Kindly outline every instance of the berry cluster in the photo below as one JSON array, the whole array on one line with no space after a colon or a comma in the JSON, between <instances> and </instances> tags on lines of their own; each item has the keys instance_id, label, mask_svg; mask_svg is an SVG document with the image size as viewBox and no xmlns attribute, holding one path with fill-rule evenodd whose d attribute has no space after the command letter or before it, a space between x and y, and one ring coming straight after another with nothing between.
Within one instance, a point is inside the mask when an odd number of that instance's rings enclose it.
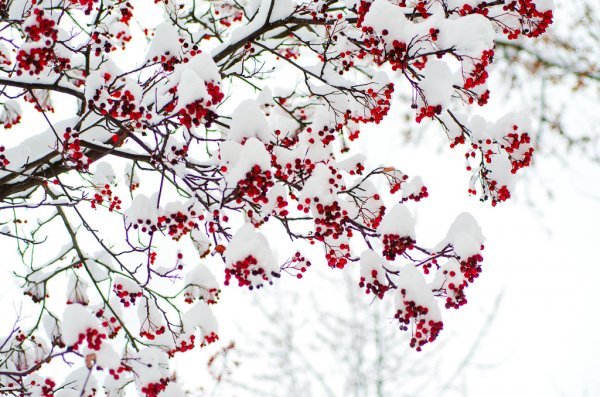
<instances>
[{"instance_id":1,"label":"berry cluster","mask_svg":"<svg viewBox=\"0 0 600 397\"><path fill-rule=\"evenodd\" d=\"M113 287L113 291L120 300L124 307L128 307L131 305L135 305L137 299L143 296L142 291L129 291L125 288L120 283L116 283Z\"/></svg>"},{"instance_id":2,"label":"berry cluster","mask_svg":"<svg viewBox=\"0 0 600 397\"><path fill-rule=\"evenodd\" d=\"M111 52L116 50L116 48L105 35L98 32L93 32L90 38L92 44L92 48L96 57L100 57L103 52L107 54Z\"/></svg>"},{"instance_id":3,"label":"berry cluster","mask_svg":"<svg viewBox=\"0 0 600 397\"><path fill-rule=\"evenodd\" d=\"M97 205L102 205L106 201L108 204L108 208L109 212L113 212L115 210L120 210L122 202L118 196L114 196L109 184L105 184L103 188L97 192L91 200L91 207L95 209Z\"/></svg>"},{"instance_id":4,"label":"berry cluster","mask_svg":"<svg viewBox=\"0 0 600 397\"><path fill-rule=\"evenodd\" d=\"M151 236L153 234L158 230L158 228L154 220L153 219L145 218L139 218L134 222L131 225L134 230L138 230Z\"/></svg>"},{"instance_id":5,"label":"berry cluster","mask_svg":"<svg viewBox=\"0 0 600 397\"><path fill-rule=\"evenodd\" d=\"M508 153L512 166L511 173L515 174L519 169L527 167L531 165L534 149L532 145L530 136L525 132L517 134L518 126L514 124L513 128L514 132L507 134L504 138L504 142L500 142L500 146Z\"/></svg>"},{"instance_id":6,"label":"berry cluster","mask_svg":"<svg viewBox=\"0 0 600 397\"><path fill-rule=\"evenodd\" d=\"M159 397L160 393L165 390L169 382L169 378L162 378L158 382L150 383L142 387L140 391L146 397Z\"/></svg>"},{"instance_id":7,"label":"berry cluster","mask_svg":"<svg viewBox=\"0 0 600 397\"><path fill-rule=\"evenodd\" d=\"M91 159L86 156L83 152L83 150L80 144L79 133L74 131L69 126L63 135L62 151L63 157L68 165L80 171L83 171L88 169L91 163Z\"/></svg>"},{"instance_id":8,"label":"berry cluster","mask_svg":"<svg viewBox=\"0 0 600 397\"><path fill-rule=\"evenodd\" d=\"M388 260L394 260L396 256L400 256L404 254L407 250L413 249L415 241L411 238L406 236L401 236L394 234L384 234L382 241L384 246L382 254Z\"/></svg>"},{"instance_id":9,"label":"berry cluster","mask_svg":"<svg viewBox=\"0 0 600 397\"><path fill-rule=\"evenodd\" d=\"M0 169L5 168L10 162L6 157L4 154L5 148L5 147L0 145Z\"/></svg>"},{"instance_id":10,"label":"berry cluster","mask_svg":"<svg viewBox=\"0 0 600 397\"><path fill-rule=\"evenodd\" d=\"M419 109L419 113L417 114L415 119L417 123L419 123L425 118L433 118L437 115L441 114L442 110L442 106L440 105L433 106L431 105L427 105L425 106L424 106Z\"/></svg>"},{"instance_id":11,"label":"berry cluster","mask_svg":"<svg viewBox=\"0 0 600 397\"><path fill-rule=\"evenodd\" d=\"M54 112L53 104L51 99L49 90L33 90L25 93L23 99L28 102L33 104L35 109L40 112Z\"/></svg>"},{"instance_id":12,"label":"berry cluster","mask_svg":"<svg viewBox=\"0 0 600 397\"><path fill-rule=\"evenodd\" d=\"M345 234L346 230L345 224L348 219L348 215L347 211L341 208L337 200L334 201L329 204L325 204L321 203L319 197L314 197L312 201L314 202L313 209L314 209L313 213L315 226L315 238L320 241L324 241L327 238L337 239Z\"/></svg>"},{"instance_id":13,"label":"berry cluster","mask_svg":"<svg viewBox=\"0 0 600 397\"><path fill-rule=\"evenodd\" d=\"M139 106L136 98L130 90L124 89L125 90L117 89L111 90L105 87L104 89L97 89L93 97L88 102L90 109L96 109L103 115L108 115L113 118L119 118L129 122L136 122L135 126L139 128L141 125L140 121L144 115L146 110L144 106ZM111 76L107 73L104 78L109 80ZM146 115L147 119L151 115Z\"/></svg>"},{"instance_id":14,"label":"berry cluster","mask_svg":"<svg viewBox=\"0 0 600 397\"><path fill-rule=\"evenodd\" d=\"M378 125L388 113L391 105L391 98L394 91L394 87L393 83L389 83L381 89L377 90L369 87L366 91L366 100L365 104L368 111L368 115L359 114L355 114L348 110L344 115L346 123L349 120L359 123L369 123L373 122ZM356 132L351 136L351 140L358 138L358 131L354 131Z\"/></svg>"},{"instance_id":15,"label":"berry cluster","mask_svg":"<svg viewBox=\"0 0 600 397\"><path fill-rule=\"evenodd\" d=\"M97 0L69 0L70 3L75 6L82 9L86 15L90 15L94 7L94 2L95 4Z\"/></svg>"},{"instance_id":16,"label":"berry cluster","mask_svg":"<svg viewBox=\"0 0 600 397\"><path fill-rule=\"evenodd\" d=\"M47 46L51 46L58 38L58 31L56 28L56 22L50 18L47 18L44 10L40 8L34 8L30 16L23 25L24 25L24 29L31 41L38 42L45 40L44 43Z\"/></svg>"},{"instance_id":17,"label":"berry cluster","mask_svg":"<svg viewBox=\"0 0 600 397\"><path fill-rule=\"evenodd\" d=\"M138 334L142 337L144 337L151 341L155 339L156 337L161 335L165 333L166 329L164 325L159 326L153 326L153 325L149 323L148 327L148 331L143 330Z\"/></svg>"},{"instance_id":18,"label":"berry cluster","mask_svg":"<svg viewBox=\"0 0 600 397\"><path fill-rule=\"evenodd\" d=\"M122 327L117 321L116 317L112 316L108 317L103 309L99 309L95 314L96 318L97 318L101 321L101 325L108 331L108 338L113 339L118 333Z\"/></svg>"},{"instance_id":19,"label":"berry cluster","mask_svg":"<svg viewBox=\"0 0 600 397\"><path fill-rule=\"evenodd\" d=\"M30 75L39 75L47 66L51 65L55 57L54 50L50 47L29 45L24 48L19 49L16 57L18 69L17 70L17 75L22 75L24 71L28 71Z\"/></svg>"},{"instance_id":20,"label":"berry cluster","mask_svg":"<svg viewBox=\"0 0 600 397\"><path fill-rule=\"evenodd\" d=\"M516 13L519 17L521 25L520 29L513 29L506 27L503 29L503 33L508 35L508 39L517 39L521 33L522 34L528 37L537 37L544 33L553 21L553 10L539 11L537 8L534 0L513 0L503 6L503 11L507 12Z\"/></svg>"},{"instance_id":21,"label":"berry cluster","mask_svg":"<svg viewBox=\"0 0 600 397\"><path fill-rule=\"evenodd\" d=\"M272 153L272 164L275 170L273 174L275 178L289 183L296 183L303 180L312 174L315 167L315 165L309 158L296 158L292 161L291 159L282 164L280 162L283 156L278 156ZM308 213L308 207L304 212ZM291 141L287 142L292 145ZM274 151L272 147L270 151ZM299 210L303 210L300 207Z\"/></svg>"},{"instance_id":22,"label":"berry cluster","mask_svg":"<svg viewBox=\"0 0 600 397\"><path fill-rule=\"evenodd\" d=\"M187 234L192 229L198 227L197 223L194 219L196 216L196 212L192 210L189 214L179 211L170 214L159 216L157 220L157 227L162 230L164 227L168 231L168 235L172 237L177 242L182 236Z\"/></svg>"},{"instance_id":23,"label":"berry cluster","mask_svg":"<svg viewBox=\"0 0 600 397\"><path fill-rule=\"evenodd\" d=\"M72 346L72 350L78 350L80 346L86 343L88 348L92 350L99 351L101 347L102 343L107 337L107 335L93 328L87 328L85 333L80 333L77 342Z\"/></svg>"},{"instance_id":24,"label":"berry cluster","mask_svg":"<svg viewBox=\"0 0 600 397\"><path fill-rule=\"evenodd\" d=\"M413 201L418 202L423 199L428 197L429 195L428 190L426 186L421 186L420 189L413 191L409 192L405 192L401 201L401 202L405 202L411 200L415 200Z\"/></svg>"},{"instance_id":25,"label":"berry cluster","mask_svg":"<svg viewBox=\"0 0 600 397\"><path fill-rule=\"evenodd\" d=\"M386 208L381 199L379 194L374 194L373 196L362 199L362 203L357 197L358 211L358 216L364 225L373 229L377 229L381 223L382 219L385 214Z\"/></svg>"},{"instance_id":26,"label":"berry cluster","mask_svg":"<svg viewBox=\"0 0 600 397\"><path fill-rule=\"evenodd\" d=\"M466 287L472 283L478 277L482 270L480 263L483 259L479 253L470 257L460 261L460 263L453 261L442 271L443 283L440 287L440 291L445 291L446 298L445 305L446 309L453 308L457 309L467 303L465 292Z\"/></svg>"},{"instance_id":27,"label":"berry cluster","mask_svg":"<svg viewBox=\"0 0 600 397\"><path fill-rule=\"evenodd\" d=\"M109 376L116 380L119 380L122 375L120 375L124 372L131 372L131 368L122 364L116 369L116 370L111 368L108 372L109 372Z\"/></svg>"},{"instance_id":28,"label":"berry cluster","mask_svg":"<svg viewBox=\"0 0 600 397\"><path fill-rule=\"evenodd\" d=\"M220 293L220 289L216 288L210 288L206 289L200 286L196 285L191 285L187 287L184 293L184 301L189 304L191 304L200 296L208 304L216 304L219 298Z\"/></svg>"},{"instance_id":29,"label":"berry cluster","mask_svg":"<svg viewBox=\"0 0 600 397\"><path fill-rule=\"evenodd\" d=\"M31 282L27 287L24 292L24 296L25 295L30 297L34 303L38 303L49 297L49 295L46 290L44 283L35 283Z\"/></svg>"},{"instance_id":30,"label":"berry cluster","mask_svg":"<svg viewBox=\"0 0 600 397\"><path fill-rule=\"evenodd\" d=\"M214 12L217 17L218 15L218 23L226 27L230 27L236 22L242 21L244 14L239 10L234 7L234 5L224 1L216 3Z\"/></svg>"},{"instance_id":31,"label":"berry cluster","mask_svg":"<svg viewBox=\"0 0 600 397\"><path fill-rule=\"evenodd\" d=\"M178 113L179 121L181 124L188 128L193 126L197 127L204 122L208 127L217 115L211 110L210 107L219 103L223 100L224 96L218 85L207 81L206 86L210 99L206 101L204 99L200 99L186 105L180 109Z\"/></svg>"},{"instance_id":32,"label":"berry cluster","mask_svg":"<svg viewBox=\"0 0 600 397\"><path fill-rule=\"evenodd\" d=\"M173 349L168 352L169 357L173 357L176 353L189 351L194 349L196 336L194 335L190 335L189 340L184 339Z\"/></svg>"},{"instance_id":33,"label":"berry cluster","mask_svg":"<svg viewBox=\"0 0 600 397\"><path fill-rule=\"evenodd\" d=\"M214 332L210 332L209 334L205 335L202 344L201 342L201 347L203 347L216 341L219 339L218 335Z\"/></svg>"},{"instance_id":34,"label":"berry cluster","mask_svg":"<svg viewBox=\"0 0 600 397\"><path fill-rule=\"evenodd\" d=\"M57 56L54 50L54 46L58 38L58 31L54 20L46 17L46 11L40 8L34 8L29 16L24 23L24 29L28 37L28 41L21 47L17 53L16 59L18 68L15 73L19 76L23 74L23 71L27 71L31 75L38 75L50 65L56 73L70 67L70 59Z\"/></svg>"},{"instance_id":35,"label":"berry cluster","mask_svg":"<svg viewBox=\"0 0 600 397\"><path fill-rule=\"evenodd\" d=\"M44 397L53 397L54 395L54 388L56 387L56 383L50 378L46 378L41 386L41 396Z\"/></svg>"},{"instance_id":36,"label":"berry cluster","mask_svg":"<svg viewBox=\"0 0 600 397\"><path fill-rule=\"evenodd\" d=\"M244 179L240 180L237 185L238 202L241 202L242 198L243 197L256 204L264 203L262 204L268 204L267 193L270 188L274 186L274 182L270 170L264 171L256 164L246 175Z\"/></svg>"},{"instance_id":37,"label":"berry cluster","mask_svg":"<svg viewBox=\"0 0 600 397\"><path fill-rule=\"evenodd\" d=\"M304 257L300 252L296 252L294 256L284 263L280 268L281 271L290 274L294 275L298 279L302 279L304 274L311 265L311 262Z\"/></svg>"},{"instance_id":38,"label":"berry cluster","mask_svg":"<svg viewBox=\"0 0 600 397\"><path fill-rule=\"evenodd\" d=\"M412 336L410 342L410 346L414 348L418 351L422 351L422 346L429 342L433 342L437 337L439 333L443 328L443 322L432 319L428 319L428 315L430 311L428 307L417 304L415 301L405 298L406 294L406 290L402 289L400 293L404 299L402 299L402 305L399 309L398 307L394 317L400 322L400 329L407 331L410 323L414 320L414 326L412 329Z\"/></svg>"},{"instance_id":39,"label":"berry cluster","mask_svg":"<svg viewBox=\"0 0 600 397\"><path fill-rule=\"evenodd\" d=\"M380 282L380 270L372 269L368 278L362 275L359 282L359 288L365 288L366 295L372 293L380 299L383 299L384 294L391 289L389 284L385 285Z\"/></svg>"},{"instance_id":40,"label":"berry cluster","mask_svg":"<svg viewBox=\"0 0 600 397\"><path fill-rule=\"evenodd\" d=\"M473 65L472 69L469 74L465 79L463 87L468 90L480 85L484 85L487 80L488 76L487 67L493 62L494 50L490 49L484 51L479 59Z\"/></svg>"},{"instance_id":41,"label":"berry cluster","mask_svg":"<svg viewBox=\"0 0 600 397\"><path fill-rule=\"evenodd\" d=\"M243 259L235 262L225 269L225 278L224 285L229 286L232 276L237 280L240 287L248 286L250 290L255 287L260 288L263 284L253 285L256 281L252 279L258 278L259 280L266 281L272 284L271 277L279 277L278 273L267 274L266 270L259 264L257 259L254 256L250 255Z\"/></svg>"}]
</instances>

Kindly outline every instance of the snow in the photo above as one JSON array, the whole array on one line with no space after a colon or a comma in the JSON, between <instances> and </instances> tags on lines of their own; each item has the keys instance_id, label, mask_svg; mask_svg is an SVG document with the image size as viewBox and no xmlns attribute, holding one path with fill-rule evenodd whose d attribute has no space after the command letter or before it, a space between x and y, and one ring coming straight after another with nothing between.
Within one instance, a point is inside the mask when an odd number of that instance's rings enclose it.
<instances>
[{"instance_id":1,"label":"snow","mask_svg":"<svg viewBox=\"0 0 600 397\"><path fill-rule=\"evenodd\" d=\"M414 240L415 238L415 220L407 207L403 204L395 204L384 216L378 230L379 233L383 235L397 235L403 237L409 237Z\"/></svg>"},{"instance_id":2,"label":"snow","mask_svg":"<svg viewBox=\"0 0 600 397\"><path fill-rule=\"evenodd\" d=\"M220 287L215 277L209 269L204 263L197 263L185 276L185 283L187 286L185 293L186 298L188 297L192 297L196 299L200 298L206 302L212 301L216 301L215 295Z\"/></svg>"},{"instance_id":3,"label":"snow","mask_svg":"<svg viewBox=\"0 0 600 397\"><path fill-rule=\"evenodd\" d=\"M121 362L121 357L113 348L110 343L102 343L100 350L95 352L96 358L96 365L101 368L107 370L112 369L116 369L120 366Z\"/></svg>"},{"instance_id":4,"label":"snow","mask_svg":"<svg viewBox=\"0 0 600 397\"><path fill-rule=\"evenodd\" d=\"M400 274L396 280L396 284L398 288L395 298L396 309L405 311L405 306L404 301L412 301L419 305L429 308L427 315L430 320L439 321L442 319L441 312L430 287L427 283L425 278L420 270L411 263L406 265L400 269ZM402 291L406 291L403 296Z\"/></svg>"},{"instance_id":5,"label":"snow","mask_svg":"<svg viewBox=\"0 0 600 397\"><path fill-rule=\"evenodd\" d=\"M309 179L305 183L300 196L300 202L317 197L318 197L324 205L329 204L337 198L336 189L328 182L331 176L331 172L327 165L323 163L317 163Z\"/></svg>"},{"instance_id":6,"label":"snow","mask_svg":"<svg viewBox=\"0 0 600 397\"><path fill-rule=\"evenodd\" d=\"M366 279L364 280L373 280L372 272L375 271L377 272L375 279L382 285L387 285L386 273L384 267L384 266L389 267L389 264L378 254L372 250L369 249L364 251L360 256L360 275Z\"/></svg>"},{"instance_id":7,"label":"snow","mask_svg":"<svg viewBox=\"0 0 600 397\"><path fill-rule=\"evenodd\" d=\"M554 0L535 0L532 2L536 5L537 10L542 12L550 10L554 10L555 8Z\"/></svg>"},{"instance_id":8,"label":"snow","mask_svg":"<svg viewBox=\"0 0 600 397\"><path fill-rule=\"evenodd\" d=\"M180 82L178 88L179 100L177 110L182 108L198 100L204 100L209 98L204 81L190 68L182 70Z\"/></svg>"},{"instance_id":9,"label":"snow","mask_svg":"<svg viewBox=\"0 0 600 397\"><path fill-rule=\"evenodd\" d=\"M258 232L254 226L249 223L245 223L235 234L227 247L225 252L226 262L226 267L231 268L236 262L241 261L250 256L254 257L257 261L257 266L263 268L266 276L269 280L273 277L272 273L279 274L279 268L266 238L262 233ZM248 278L253 286L257 286L262 285L263 281L261 275L256 275L250 274Z\"/></svg>"},{"instance_id":10,"label":"snow","mask_svg":"<svg viewBox=\"0 0 600 397\"><path fill-rule=\"evenodd\" d=\"M396 5L386 0L374 0L364 18L363 26L371 27L378 33L382 35L383 30L387 30L386 40L391 44L394 40L406 43L410 42L412 38L416 35L414 24L408 20L404 14L404 10Z\"/></svg>"},{"instance_id":11,"label":"snow","mask_svg":"<svg viewBox=\"0 0 600 397\"><path fill-rule=\"evenodd\" d=\"M492 24L488 19L479 14L471 14L455 19L449 19L445 20L439 29L438 44L441 48L456 48L457 53L476 57L480 56L483 49L492 49L494 46L494 39L495 35Z\"/></svg>"},{"instance_id":12,"label":"snow","mask_svg":"<svg viewBox=\"0 0 600 397\"><path fill-rule=\"evenodd\" d=\"M318 164L302 190L300 199L319 197L324 204L337 200L343 208L350 206L337 196L342 188L331 187L332 169L350 171L366 157L358 155L336 164L332 154L340 148L331 144L321 144L316 132L336 124L334 112L326 106L311 104L307 106L306 120L314 131L300 130L297 123L275 104L271 88L265 87L255 100L244 100L232 113L231 128L219 150L209 150L217 159L210 162L228 168L222 172L225 182L218 189L234 188L252 167L258 166L262 172L271 169L271 154L266 145L275 139L273 132L276 128L299 141L293 148L274 147L273 153L280 164L307 159ZM377 32L390 31L385 40L387 47L394 38L407 43L417 36L426 34L430 27L440 27L439 47L455 47L461 55L480 56L482 50L493 48L494 33L490 22L478 14L446 21L435 15L427 20L409 21L404 14L406 10L387 0L375 0L365 20L365 25L374 27ZM167 101L171 99L162 91L176 86L179 106L208 98L206 82L221 82L221 72L206 50L174 68L174 73L167 73L154 92L146 93L146 101ZM183 339L199 331L205 337L217 332L217 322L207 302L216 298L211 290L220 288L208 265L213 255L201 263L189 261L186 254L184 279L172 281L198 286L188 286L184 295L198 299L182 317ZM214 258L224 257L227 268L250 255L254 256L269 278L280 271L271 248L276 243L265 238L267 226L261 232L250 223L245 223L233 236L223 252L221 244L215 249ZM139 353L126 351L117 353L108 343L103 343L97 355L98 366L114 369L122 355L134 364L138 387L168 377L168 360L163 349L146 349ZM460 77L446 57L427 62L419 83L429 104L448 108L453 91L452 84L459 83ZM256 14L252 20L216 46L215 54L253 33L267 22L292 16L297 4L291 0L255 0L248 3L248 15ZM325 95L332 105L353 115L368 112L349 95L343 95L333 86L348 87L358 82L337 75L330 65L323 70L317 60L309 60L305 69L323 76L330 84L308 83L315 93ZM476 220L464 213L456 219L440 246L451 244L459 258L464 259L479 252L484 239ZM144 193L136 192L132 205L124 215L128 227L140 219L155 222L159 215L187 209L186 204L175 200L158 210L153 180L148 180ZM49 128L42 134L6 152L13 168L19 169L62 146ZM439 318L439 310L419 268L407 265L401 269L397 285L406 292L401 300L413 300L430 308L434 318ZM109 62L86 78L85 95L88 100L109 85L133 88L137 100L141 100L141 90L136 89L145 76L132 73L130 77L113 81L120 72L113 63ZM406 205L398 204L388 210L377 232L415 238L415 220ZM60 326L71 345L83 329L99 326L92 309L75 304L68 306ZM159 56L165 54L180 55L179 30L171 21L164 21L157 28L146 57ZM474 118L468 126L473 129L473 137L502 139L515 121L509 117L496 123ZM109 269L117 269L113 258L102 252L90 254L86 265L93 281L109 280ZM360 272L365 278L377 270L377 278L382 284L386 283L384 266L391 266L373 250L365 250L360 257ZM141 297L137 309L142 330L151 332L150 324L163 325L164 319L154 301ZM118 182L110 162L100 162L92 166L92 182L98 186ZM490 177L509 186L510 164L505 156L494 156ZM268 203L256 212L264 219L274 211L277 197L289 197L287 189L279 182L267 193ZM84 139L105 141L111 134L102 128L89 128L100 119L92 115L82 122ZM203 228L191 230L191 243L202 257L208 253L212 243ZM67 294L68 300L86 302L85 284L70 272ZM423 185L421 179L417 177L404 185L402 198L418 192ZM296 34L314 41L322 40L324 29L316 26L311 32L302 28ZM58 333L59 323L46 315L44 321L48 336L54 338ZM351 36L357 32L350 32L330 52L335 53L345 46L352 48ZM135 281L122 277L114 280L137 292L141 290ZM161 395L179 396L184 393L172 382ZM83 120L74 118L54 126L60 136L66 125L72 126ZM374 210L383 205L382 201L369 198L362 209ZM128 31L128 27L116 22L107 26L108 31L114 33ZM173 347L174 341L165 336L154 341L162 347ZM371 195L377 190L370 181L361 184L364 194ZM28 2L16 0L10 4L11 16ZM180 179L186 175L185 165L179 164L172 168ZM49 77L29 77L22 81L55 82ZM50 274L49 270L36 272L31 281L42 279ZM242 210L228 226L233 228L246 214ZM441 269L457 269L458 261L450 260ZM75 385L85 377L85 369L74 374ZM287 91L293 93L293 81L281 80ZM552 7L551 0L537 0L539 7ZM385 75L379 74L368 85L375 87ZM65 45L58 44L60 54L70 54ZM219 109L226 116L232 107L228 104ZM417 44L411 51L433 50ZM252 277L253 286L265 282L259 277ZM304 106L292 98L287 106ZM139 182L140 178L137 172L128 182ZM33 285L37 295L43 292L40 285ZM172 11L177 5L171 1L166 7ZM120 307L115 297L111 296L111 304ZM440 10L440 4L433 4L431 10ZM235 91L227 79L225 88ZM349 216L354 217L358 208L353 208ZM60 30L60 36L64 38L68 30ZM433 285L441 285L437 274ZM164 237L157 232L156 243ZM70 395L66 389L56 394ZM99 60L91 58L92 68ZM189 33L201 38L199 31ZM342 236L336 243L347 242ZM107 80L104 74L109 72L112 76ZM351 122L348 128L359 128ZM217 203L212 209L220 209Z\"/></svg>"},{"instance_id":13,"label":"snow","mask_svg":"<svg viewBox=\"0 0 600 397\"><path fill-rule=\"evenodd\" d=\"M146 60L151 60L155 57L159 58L163 55L175 56L179 54L181 47L179 41L179 34L177 29L170 20L168 20L163 22L156 27L154 37L151 43L146 56Z\"/></svg>"},{"instance_id":14,"label":"snow","mask_svg":"<svg viewBox=\"0 0 600 397\"><path fill-rule=\"evenodd\" d=\"M459 261L454 258L451 258L436 271L434 280L432 282L432 288L436 290L444 288L447 295L455 300L457 296L455 292L457 290L448 288L449 284L452 283L456 287L462 284L465 280L464 274L461 271L461 265Z\"/></svg>"},{"instance_id":15,"label":"snow","mask_svg":"<svg viewBox=\"0 0 600 397\"><path fill-rule=\"evenodd\" d=\"M205 256L210 248L212 242L208 238L205 233L198 229L192 229L190 233L190 237L194 246L198 253L200 257Z\"/></svg>"},{"instance_id":16,"label":"snow","mask_svg":"<svg viewBox=\"0 0 600 397\"><path fill-rule=\"evenodd\" d=\"M140 392L142 387L152 383L159 383L161 379L169 377L169 360L166 352L159 348L150 346L142 348L139 352L132 354L135 359L128 361L128 363L132 368L135 374L135 382L139 392Z\"/></svg>"},{"instance_id":17,"label":"snow","mask_svg":"<svg viewBox=\"0 0 600 397\"><path fill-rule=\"evenodd\" d=\"M415 176L408 181L403 184L402 189L402 196L403 200L407 200L411 195L418 196L424 186L425 186L421 177L419 176Z\"/></svg>"},{"instance_id":18,"label":"snow","mask_svg":"<svg viewBox=\"0 0 600 397\"><path fill-rule=\"evenodd\" d=\"M149 219L154 222L158 219L157 201L158 197L156 194L151 197L141 193L140 193L135 196L131 205L125 212L125 218L128 225L132 225L138 222L138 220L144 220Z\"/></svg>"},{"instance_id":19,"label":"snow","mask_svg":"<svg viewBox=\"0 0 600 397\"><path fill-rule=\"evenodd\" d=\"M200 338L201 344L205 337L207 337L213 334L218 334L218 325L217 320L208 304L204 301L197 301L189 310L184 313L182 317L183 331L182 339L187 339L187 336L192 334L198 329L201 333L202 337Z\"/></svg>"},{"instance_id":20,"label":"snow","mask_svg":"<svg viewBox=\"0 0 600 397\"><path fill-rule=\"evenodd\" d=\"M93 177L92 180L94 185L99 188L103 189L105 185L112 185L116 179L116 175L114 170L110 162L106 161L99 161L94 163L92 173Z\"/></svg>"},{"instance_id":21,"label":"snow","mask_svg":"<svg viewBox=\"0 0 600 397\"><path fill-rule=\"evenodd\" d=\"M233 112L230 127L228 134L228 139L240 143L245 139L252 137L256 138L264 143L270 142L272 133L266 118L257 101L251 99L247 99L240 103Z\"/></svg>"},{"instance_id":22,"label":"snow","mask_svg":"<svg viewBox=\"0 0 600 397\"><path fill-rule=\"evenodd\" d=\"M60 388L53 394L57 397L73 397L92 396L96 394L94 391L98 389L96 377L90 370L84 367L80 367L71 372L65 379Z\"/></svg>"},{"instance_id":23,"label":"snow","mask_svg":"<svg viewBox=\"0 0 600 397\"><path fill-rule=\"evenodd\" d=\"M478 254L481 250L481 245L485 242L485 238L480 227L474 217L470 213L463 212L457 216L455 220L450 226L446 236L437 246L436 249L440 250L448 244L452 244L454 250L461 259L466 259L473 255Z\"/></svg>"},{"instance_id":24,"label":"snow","mask_svg":"<svg viewBox=\"0 0 600 397\"><path fill-rule=\"evenodd\" d=\"M457 83L457 76L453 73L445 62L436 60L431 60L427 62L423 72L424 77L419 83L420 88L422 89L427 101L427 105L432 106L440 105L444 109L448 107L454 90L453 85Z\"/></svg>"},{"instance_id":25,"label":"snow","mask_svg":"<svg viewBox=\"0 0 600 397\"><path fill-rule=\"evenodd\" d=\"M176 65L175 74L176 78L180 77L184 70L189 69L204 81L208 82L221 83L221 75L218 67L212 58L206 53L202 52L195 55L186 63Z\"/></svg>"},{"instance_id":26,"label":"snow","mask_svg":"<svg viewBox=\"0 0 600 397\"><path fill-rule=\"evenodd\" d=\"M78 338L81 333L85 334L85 332L88 328L93 329L99 329L100 325L97 319L92 315L88 309L80 304L75 303L66 306L61 325L63 340L67 346L71 346L78 342Z\"/></svg>"},{"instance_id":27,"label":"snow","mask_svg":"<svg viewBox=\"0 0 600 397\"><path fill-rule=\"evenodd\" d=\"M32 6L32 0L14 0L16 1L11 1L9 6L8 13L8 18L15 20L20 20Z\"/></svg>"},{"instance_id":28,"label":"snow","mask_svg":"<svg viewBox=\"0 0 600 397\"><path fill-rule=\"evenodd\" d=\"M87 305L89 301L87 294L88 284L83 280L75 275L75 273L70 273L68 282L67 287L67 302L74 302L82 304Z\"/></svg>"},{"instance_id":29,"label":"snow","mask_svg":"<svg viewBox=\"0 0 600 397\"><path fill-rule=\"evenodd\" d=\"M110 275L108 270L116 270L114 257L104 250L100 250L102 251L97 251L91 254L89 259L86 261L86 265L87 269L90 273L91 278L96 282L100 282L108 279Z\"/></svg>"},{"instance_id":30,"label":"snow","mask_svg":"<svg viewBox=\"0 0 600 397\"><path fill-rule=\"evenodd\" d=\"M271 165L270 156L265 147L264 143L253 137L251 137L244 142L243 146L234 141L230 141L224 142L221 146L221 165L227 166L227 171L225 174L225 179L229 187L234 188L240 180L244 179L247 173L251 171L254 166L258 166L263 171L269 170Z\"/></svg>"},{"instance_id":31,"label":"snow","mask_svg":"<svg viewBox=\"0 0 600 397\"><path fill-rule=\"evenodd\" d=\"M296 7L292 0L260 0L260 4L256 13L251 19L249 23L234 30L231 34L230 40L215 48L212 52L213 56L219 53L229 46L241 41L263 27L268 22L273 22L284 19L292 15Z\"/></svg>"},{"instance_id":32,"label":"snow","mask_svg":"<svg viewBox=\"0 0 600 397\"><path fill-rule=\"evenodd\" d=\"M268 87L266 87L261 90L256 100L260 107L269 106L274 106L275 104L273 99L273 95L271 89Z\"/></svg>"}]
</instances>

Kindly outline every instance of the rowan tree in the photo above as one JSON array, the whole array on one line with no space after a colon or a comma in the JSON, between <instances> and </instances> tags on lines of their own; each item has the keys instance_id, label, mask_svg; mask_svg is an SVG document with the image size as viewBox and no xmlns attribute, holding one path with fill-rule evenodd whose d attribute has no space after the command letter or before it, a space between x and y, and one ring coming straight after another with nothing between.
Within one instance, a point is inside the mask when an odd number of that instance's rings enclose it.
<instances>
[{"instance_id":1,"label":"rowan tree","mask_svg":"<svg viewBox=\"0 0 600 397\"><path fill-rule=\"evenodd\" d=\"M410 207L429 196L423 181L388 165L369 169L359 148L353 144L365 124L377 124L388 114L395 91L410 92L415 122L436 122L465 161L470 177L467 191L496 205L512 197L515 175L531 164L533 152L532 132L526 113L511 113L492 123L479 116L467 117L464 109L486 105L490 95L486 84L494 58L496 40L530 40L544 33L553 20L550 0L301 1L283 0L240 1L160 0L153 2L90 0L3 0L0 4L0 88L2 132L0 190L3 247L16 248L23 262L13 267L15 277L32 303L0 344L0 393L20 395L92 395L101 389L108 395L123 395L131 384L143 396L175 396L183 393L168 371L169 358L217 341L219 333L212 308L226 288L260 289L289 274L299 279L313 265L336 269L361 268L357 287L377 299L393 299L397 326L411 335L410 346L419 350L443 331L442 310L458 309L467 302L466 288L482 273L483 234L472 215L460 213L441 242L428 246L418 241ZM306 246L320 247L322 255L308 258ZM72 372L64 378L58 376L67 365Z\"/></svg>"}]
</instances>

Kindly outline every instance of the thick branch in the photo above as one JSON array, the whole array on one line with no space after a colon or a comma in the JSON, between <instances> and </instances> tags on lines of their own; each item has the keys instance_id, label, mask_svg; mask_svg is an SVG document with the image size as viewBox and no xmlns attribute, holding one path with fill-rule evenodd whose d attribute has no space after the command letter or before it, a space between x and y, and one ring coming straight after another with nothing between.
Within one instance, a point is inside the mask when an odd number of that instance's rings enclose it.
<instances>
[{"instance_id":1,"label":"thick branch","mask_svg":"<svg viewBox=\"0 0 600 397\"><path fill-rule=\"evenodd\" d=\"M40 89L54 91L70 95L76 97L84 102L85 98L84 93L75 89L62 86L58 84L58 82L50 84L46 83L34 82L26 82L8 79L4 79L0 78L0 85L8 86L32 90L35 89Z\"/></svg>"}]
</instances>

